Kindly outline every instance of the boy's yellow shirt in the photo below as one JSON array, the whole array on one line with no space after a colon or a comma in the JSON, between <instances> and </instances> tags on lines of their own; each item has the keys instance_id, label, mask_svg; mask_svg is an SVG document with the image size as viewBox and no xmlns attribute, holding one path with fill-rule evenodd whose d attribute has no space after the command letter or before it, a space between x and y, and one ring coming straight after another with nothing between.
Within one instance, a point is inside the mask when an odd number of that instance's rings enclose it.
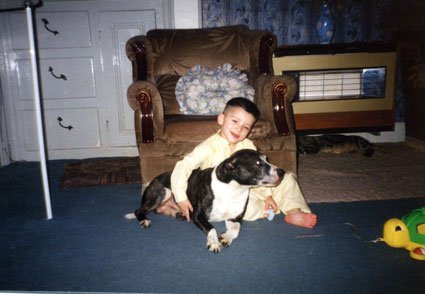
<instances>
[{"instance_id":1,"label":"boy's yellow shirt","mask_svg":"<svg viewBox=\"0 0 425 294\"><path fill-rule=\"evenodd\" d=\"M193 170L199 168L202 170L208 168L214 167L232 155L228 142L217 132L194 148L192 152L188 154L181 160L177 162L171 176L171 188L176 201L179 202L187 200L186 189L187 191L187 182L190 175ZM256 150L256 148L252 141L248 139L246 139L236 144L234 152L243 149L249 149ZM265 198L268 196L272 195L270 188L263 187L256 189L256 194Z\"/></svg>"}]
</instances>

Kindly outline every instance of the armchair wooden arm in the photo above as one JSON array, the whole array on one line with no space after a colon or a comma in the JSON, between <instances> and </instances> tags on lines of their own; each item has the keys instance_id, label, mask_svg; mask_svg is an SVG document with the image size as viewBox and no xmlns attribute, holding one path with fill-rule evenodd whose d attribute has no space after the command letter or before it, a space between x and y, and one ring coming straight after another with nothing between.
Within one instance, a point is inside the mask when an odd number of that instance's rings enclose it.
<instances>
[{"instance_id":1,"label":"armchair wooden arm","mask_svg":"<svg viewBox=\"0 0 425 294\"><path fill-rule=\"evenodd\" d=\"M128 89L127 96L130 107L136 112L135 119L135 123L138 128L136 126L136 133L140 132L137 139L138 143L150 143L154 141L155 130L160 135L162 135L164 120L164 116L161 96L155 85L146 81L135 81Z\"/></svg>"},{"instance_id":2,"label":"armchair wooden arm","mask_svg":"<svg viewBox=\"0 0 425 294\"><path fill-rule=\"evenodd\" d=\"M126 46L126 52L127 56L132 63L132 73L133 81L148 81L146 80L152 81L152 57L151 59L152 51L152 46L150 42L146 36L135 36L127 41Z\"/></svg>"},{"instance_id":3,"label":"armchair wooden arm","mask_svg":"<svg viewBox=\"0 0 425 294\"><path fill-rule=\"evenodd\" d=\"M288 76L275 76L263 75L258 77L257 82L257 94L256 92L257 99L256 103L260 109L261 115L265 120L274 122L273 128L275 132L282 136L287 136L291 134L295 134L294 119L293 115L292 102L297 90L296 83L292 77Z\"/></svg>"}]
</instances>

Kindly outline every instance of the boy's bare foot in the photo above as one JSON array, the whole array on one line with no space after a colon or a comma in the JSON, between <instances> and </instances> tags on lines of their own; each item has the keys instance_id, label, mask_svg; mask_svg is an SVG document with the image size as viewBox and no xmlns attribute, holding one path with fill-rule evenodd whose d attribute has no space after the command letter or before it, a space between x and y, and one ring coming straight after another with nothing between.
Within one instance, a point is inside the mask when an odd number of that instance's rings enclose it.
<instances>
[{"instance_id":1,"label":"boy's bare foot","mask_svg":"<svg viewBox=\"0 0 425 294\"><path fill-rule=\"evenodd\" d=\"M317 223L317 215L312 213L305 213L299 210L294 210L296 211L291 211L285 216L284 220L289 224L309 228L313 228Z\"/></svg>"}]
</instances>

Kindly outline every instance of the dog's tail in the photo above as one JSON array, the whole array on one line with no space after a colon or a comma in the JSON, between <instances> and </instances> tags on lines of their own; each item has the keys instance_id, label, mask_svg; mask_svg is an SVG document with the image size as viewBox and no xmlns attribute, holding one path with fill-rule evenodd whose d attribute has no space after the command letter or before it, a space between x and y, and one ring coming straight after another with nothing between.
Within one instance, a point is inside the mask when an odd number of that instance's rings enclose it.
<instances>
[{"instance_id":1,"label":"dog's tail","mask_svg":"<svg viewBox=\"0 0 425 294\"><path fill-rule=\"evenodd\" d=\"M135 216L134 212L130 213L125 214L125 218L129 220L136 219L136 214Z\"/></svg>"}]
</instances>

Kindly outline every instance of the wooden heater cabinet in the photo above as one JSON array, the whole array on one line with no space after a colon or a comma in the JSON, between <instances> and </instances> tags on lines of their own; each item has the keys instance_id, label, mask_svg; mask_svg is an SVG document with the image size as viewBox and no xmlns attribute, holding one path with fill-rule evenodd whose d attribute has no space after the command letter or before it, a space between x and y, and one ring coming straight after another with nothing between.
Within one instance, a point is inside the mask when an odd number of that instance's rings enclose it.
<instances>
[{"instance_id":1,"label":"wooden heater cabinet","mask_svg":"<svg viewBox=\"0 0 425 294\"><path fill-rule=\"evenodd\" d=\"M274 51L273 62L275 74L290 74L297 80L298 92L293 103L296 131L314 133L330 131L356 132L361 131L377 132L394 130L395 120L396 74L396 60L397 52L395 44L371 44L357 43L355 44L346 44L283 46L279 47Z\"/></svg>"}]
</instances>

